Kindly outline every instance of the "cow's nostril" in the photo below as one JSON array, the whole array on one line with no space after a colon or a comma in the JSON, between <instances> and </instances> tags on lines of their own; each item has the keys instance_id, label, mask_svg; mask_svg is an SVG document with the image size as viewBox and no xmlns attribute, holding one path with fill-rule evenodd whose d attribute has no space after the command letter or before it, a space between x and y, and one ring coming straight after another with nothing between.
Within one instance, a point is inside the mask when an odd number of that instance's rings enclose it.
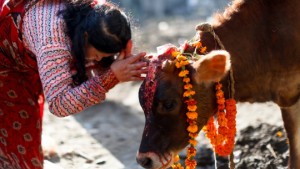
<instances>
[{"instance_id":1,"label":"cow's nostril","mask_svg":"<svg viewBox=\"0 0 300 169\"><path fill-rule=\"evenodd\" d=\"M143 167L147 169L152 168L152 162L151 158L147 157L145 157L137 159L137 162Z\"/></svg>"}]
</instances>

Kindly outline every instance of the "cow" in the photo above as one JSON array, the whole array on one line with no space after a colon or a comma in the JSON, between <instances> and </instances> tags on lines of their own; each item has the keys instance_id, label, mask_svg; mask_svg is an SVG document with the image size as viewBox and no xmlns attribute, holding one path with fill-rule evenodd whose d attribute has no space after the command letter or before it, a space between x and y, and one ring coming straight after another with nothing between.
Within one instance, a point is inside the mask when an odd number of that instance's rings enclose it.
<instances>
[{"instance_id":1,"label":"cow","mask_svg":"<svg viewBox=\"0 0 300 169\"><path fill-rule=\"evenodd\" d=\"M199 117L197 122L199 130L206 124L209 118L215 114L217 106L215 102L214 87L215 81L219 80L224 87L225 96L229 96L228 79L230 75L227 71L231 70L234 83L235 98L237 102L274 102L280 107L290 146L289 168L300 169L300 21L300 0L234 0L231 5L226 8L224 12L215 14L211 27L214 33L205 31L203 25L196 27L199 41L207 47L207 53L198 60L193 61L187 68L190 72L191 82L195 89ZM183 97L183 80L178 76L179 70L175 66L171 58L171 53L166 50L159 53L150 60L148 74L139 91L139 100L145 114L146 122L140 146L136 159L141 166L148 169L168 168L173 162L175 155L187 146L189 137L187 130L186 107ZM168 48L173 48L170 44ZM222 45L226 51L222 50Z\"/></svg>"}]
</instances>

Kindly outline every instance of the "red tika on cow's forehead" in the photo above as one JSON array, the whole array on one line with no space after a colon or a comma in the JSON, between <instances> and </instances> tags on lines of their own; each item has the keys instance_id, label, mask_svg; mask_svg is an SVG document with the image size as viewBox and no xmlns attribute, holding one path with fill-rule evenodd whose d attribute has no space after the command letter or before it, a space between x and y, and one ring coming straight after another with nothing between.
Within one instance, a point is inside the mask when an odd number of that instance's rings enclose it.
<instances>
[{"instance_id":1,"label":"red tika on cow's forehead","mask_svg":"<svg viewBox=\"0 0 300 169\"><path fill-rule=\"evenodd\" d=\"M166 60L171 58L171 54L174 50L178 49L173 45L169 44L167 44L160 47L158 47L158 51L156 55L151 58L150 61L148 69L148 72L144 82L144 88L141 89L143 94L144 105L143 106L146 117L148 117L148 116L151 112L154 96L156 89L157 85L157 81L156 77L158 72L161 71L162 65L162 63Z\"/></svg>"},{"instance_id":2,"label":"red tika on cow's forehead","mask_svg":"<svg viewBox=\"0 0 300 169\"><path fill-rule=\"evenodd\" d=\"M157 65L150 62L148 69L148 73L144 82L145 83L144 88L141 89L143 94L144 106L143 106L146 117L150 114L152 106L154 95L157 85L156 75L157 71Z\"/></svg>"}]
</instances>

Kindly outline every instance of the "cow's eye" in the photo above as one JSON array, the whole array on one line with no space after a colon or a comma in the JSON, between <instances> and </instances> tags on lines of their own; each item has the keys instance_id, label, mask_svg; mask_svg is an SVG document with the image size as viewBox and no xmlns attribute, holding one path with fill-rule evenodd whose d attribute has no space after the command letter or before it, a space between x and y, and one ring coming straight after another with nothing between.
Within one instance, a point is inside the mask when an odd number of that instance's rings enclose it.
<instances>
[{"instance_id":1,"label":"cow's eye","mask_svg":"<svg viewBox=\"0 0 300 169\"><path fill-rule=\"evenodd\" d=\"M176 101L174 100L166 100L163 105L166 111L170 111L174 109L176 104Z\"/></svg>"}]
</instances>

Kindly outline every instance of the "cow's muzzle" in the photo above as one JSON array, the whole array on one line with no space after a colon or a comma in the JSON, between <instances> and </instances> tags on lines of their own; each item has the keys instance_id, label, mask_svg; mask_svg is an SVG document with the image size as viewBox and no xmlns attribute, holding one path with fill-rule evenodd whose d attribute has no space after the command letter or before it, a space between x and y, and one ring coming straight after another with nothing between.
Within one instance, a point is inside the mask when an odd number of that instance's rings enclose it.
<instances>
[{"instance_id":1,"label":"cow's muzzle","mask_svg":"<svg viewBox=\"0 0 300 169\"><path fill-rule=\"evenodd\" d=\"M171 166L173 163L174 156L173 153L165 153L164 155L160 155L156 153L152 152L142 153L138 152L136 157L137 163L143 167L143 168L148 169L165 169Z\"/></svg>"}]
</instances>

